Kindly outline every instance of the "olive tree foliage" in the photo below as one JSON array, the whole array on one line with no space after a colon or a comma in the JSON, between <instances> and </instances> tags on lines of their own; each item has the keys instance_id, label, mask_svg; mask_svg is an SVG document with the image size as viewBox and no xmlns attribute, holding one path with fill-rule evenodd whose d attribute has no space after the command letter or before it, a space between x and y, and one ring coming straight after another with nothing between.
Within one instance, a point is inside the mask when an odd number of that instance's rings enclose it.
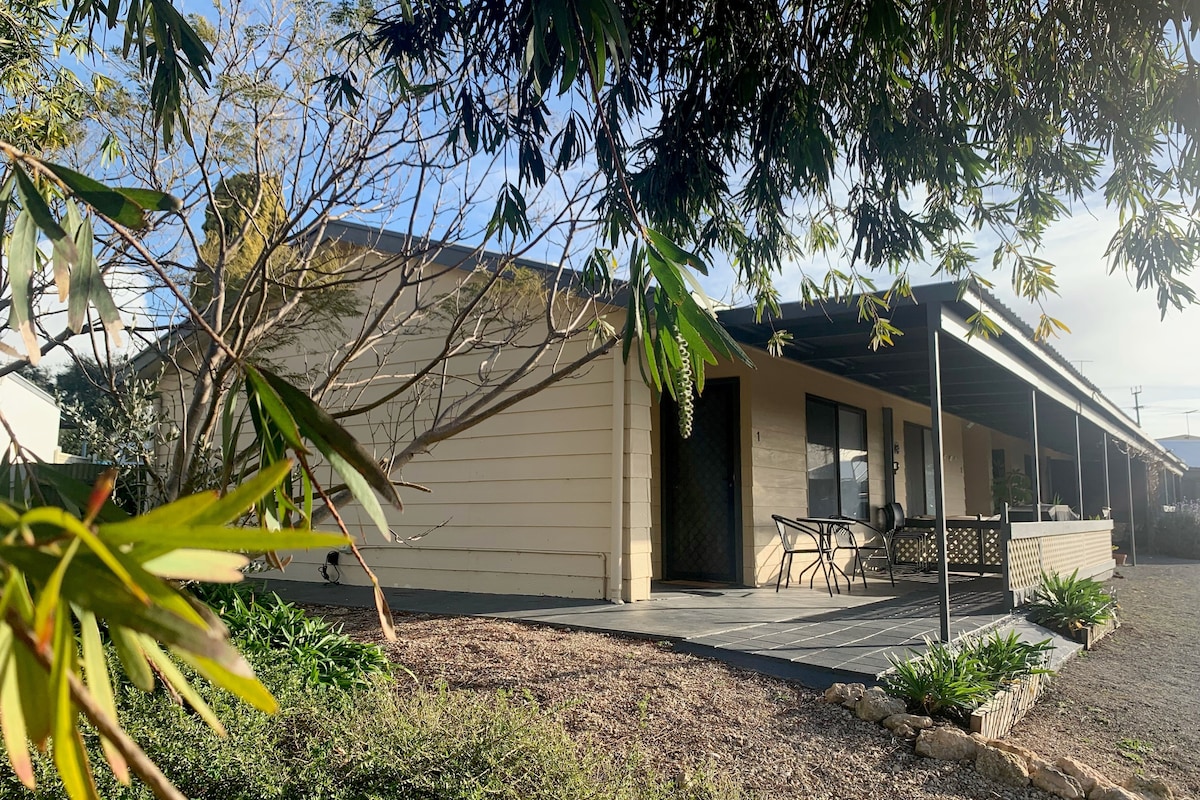
<instances>
[{"instance_id":1,"label":"olive tree foliage","mask_svg":"<svg viewBox=\"0 0 1200 800\"><path fill-rule=\"evenodd\" d=\"M255 448L226 452L220 443L226 413L247 433L251 427L237 396L246 362L283 374L343 424L368 430L373 459L396 481L412 457L568 375L609 351L618 339L592 292L569 274L575 234L589 223L579 211L592 183L559 184L527 198L526 236L512 236L496 209L494 175L501 167L499 154L464 161L450 144L429 92L399 90L386 79L370 83L353 112L329 101L317 78L347 67L337 43L363 19L325 4L282 2L268 8L234 2L196 29L212 46L214 82L208 91L193 90L180 107L191 137L161 147L146 86L130 75L125 114L103 133L118 140L126 158L111 180L173 190L181 210L145 238L164 276L155 283L156 317L181 322L171 335L148 340L140 361L166 371L160 394L181 429L159 466L170 498L212 482L223 486L262 458ZM562 254L557 267L541 266L523 257L533 250ZM328 487L334 502L353 494L351 482Z\"/></svg>"}]
</instances>

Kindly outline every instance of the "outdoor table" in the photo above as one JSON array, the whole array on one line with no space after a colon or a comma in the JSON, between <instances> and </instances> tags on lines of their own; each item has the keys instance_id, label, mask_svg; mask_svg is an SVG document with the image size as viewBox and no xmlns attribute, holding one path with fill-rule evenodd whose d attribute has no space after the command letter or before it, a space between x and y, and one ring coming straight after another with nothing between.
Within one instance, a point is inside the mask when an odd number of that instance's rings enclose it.
<instances>
[{"instance_id":1,"label":"outdoor table","mask_svg":"<svg viewBox=\"0 0 1200 800\"><path fill-rule=\"evenodd\" d=\"M835 537L838 531L844 531L853 542L853 535L851 527L856 520L831 517L799 517L794 520L801 525L809 528L817 533L818 545L820 552L818 559L801 571L799 579L801 580L808 569L817 567L830 568L847 580L847 593L851 592L852 580L834 560L833 555L836 548ZM840 588L835 575L834 584L840 594Z\"/></svg>"}]
</instances>

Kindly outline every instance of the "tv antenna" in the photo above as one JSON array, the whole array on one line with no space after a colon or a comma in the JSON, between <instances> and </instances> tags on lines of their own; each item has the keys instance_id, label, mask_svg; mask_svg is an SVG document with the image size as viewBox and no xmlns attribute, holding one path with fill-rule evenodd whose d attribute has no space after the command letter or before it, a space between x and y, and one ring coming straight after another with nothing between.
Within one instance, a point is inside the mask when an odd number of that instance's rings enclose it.
<instances>
[{"instance_id":1,"label":"tv antenna","mask_svg":"<svg viewBox=\"0 0 1200 800\"><path fill-rule=\"evenodd\" d=\"M1134 408L1136 416L1136 421L1139 426L1141 425L1140 418L1140 410L1144 407L1140 403L1140 397L1139 397L1143 390L1141 386L1131 387L1131 393L1134 398Z\"/></svg>"}]
</instances>

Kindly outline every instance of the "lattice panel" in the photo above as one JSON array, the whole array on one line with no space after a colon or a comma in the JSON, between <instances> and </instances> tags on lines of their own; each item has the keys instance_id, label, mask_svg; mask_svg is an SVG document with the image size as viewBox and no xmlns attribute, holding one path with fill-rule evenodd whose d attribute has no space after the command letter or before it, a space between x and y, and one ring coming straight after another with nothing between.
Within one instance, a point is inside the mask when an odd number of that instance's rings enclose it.
<instances>
[{"instance_id":1,"label":"lattice panel","mask_svg":"<svg viewBox=\"0 0 1200 800\"><path fill-rule=\"evenodd\" d=\"M1053 571L1066 574L1074 570L1099 565L1111 559L1111 535L1108 530L1043 538L1042 551L1042 561L1047 572Z\"/></svg>"},{"instance_id":2,"label":"lattice panel","mask_svg":"<svg viewBox=\"0 0 1200 800\"><path fill-rule=\"evenodd\" d=\"M962 527L948 529L948 561L953 564L972 566L984 571L999 571L1002 567L1001 539L999 531Z\"/></svg>"},{"instance_id":3,"label":"lattice panel","mask_svg":"<svg viewBox=\"0 0 1200 800\"><path fill-rule=\"evenodd\" d=\"M1090 568L1102 566L1111 559L1111 536L1108 530L1095 531L1061 535L1016 539L1009 542L1009 588L1013 595L1015 603L1019 604L1030 598L1040 584L1042 571L1068 574L1078 569L1086 574Z\"/></svg>"},{"instance_id":4,"label":"lattice panel","mask_svg":"<svg viewBox=\"0 0 1200 800\"><path fill-rule=\"evenodd\" d=\"M950 527L947 532L948 562L960 569L1000 572L1003 565L1001 532L994 530L982 530L982 560L981 564L980 531L974 528ZM893 542L897 563L921 563L937 561L937 545L931 532L928 546L911 539L898 539Z\"/></svg>"},{"instance_id":5,"label":"lattice panel","mask_svg":"<svg viewBox=\"0 0 1200 800\"><path fill-rule=\"evenodd\" d=\"M893 557L897 563L910 564L921 564L933 561L936 547L932 542L927 548L920 540L908 539L897 539L892 542L894 549Z\"/></svg>"},{"instance_id":6,"label":"lattice panel","mask_svg":"<svg viewBox=\"0 0 1200 800\"><path fill-rule=\"evenodd\" d=\"M1014 539L1008 543L1009 558L1008 571L1008 588L1014 594L1014 603L1019 604L1025 601L1033 590L1040 585L1042 566L1042 539L1038 538Z\"/></svg>"}]
</instances>

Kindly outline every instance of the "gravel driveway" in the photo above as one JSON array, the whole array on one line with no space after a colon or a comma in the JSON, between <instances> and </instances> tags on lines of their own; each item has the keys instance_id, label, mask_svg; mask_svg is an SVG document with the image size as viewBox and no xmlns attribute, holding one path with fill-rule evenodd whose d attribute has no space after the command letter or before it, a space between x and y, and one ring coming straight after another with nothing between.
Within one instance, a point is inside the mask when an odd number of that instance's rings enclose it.
<instances>
[{"instance_id":1,"label":"gravel driveway","mask_svg":"<svg viewBox=\"0 0 1200 800\"><path fill-rule=\"evenodd\" d=\"M1117 589L1122 627L1091 652L1083 654L1065 666L1051 691L1015 729L1009 738L1040 751L1076 755L1119 779L1138 769L1165 779L1183 794L1200 798L1200 562L1145 558L1138 567L1120 567L1112 584Z\"/></svg>"}]
</instances>

